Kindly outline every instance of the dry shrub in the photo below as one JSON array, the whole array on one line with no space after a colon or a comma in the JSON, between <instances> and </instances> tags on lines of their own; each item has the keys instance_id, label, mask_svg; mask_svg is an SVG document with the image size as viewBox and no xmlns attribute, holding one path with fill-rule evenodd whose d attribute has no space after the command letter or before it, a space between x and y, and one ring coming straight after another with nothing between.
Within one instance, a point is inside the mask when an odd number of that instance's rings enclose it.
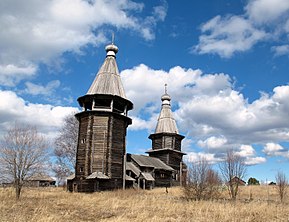
<instances>
[{"instance_id":1,"label":"dry shrub","mask_svg":"<svg viewBox=\"0 0 289 222\"><path fill-rule=\"evenodd\" d=\"M285 197L287 194L288 185L288 181L286 176L283 172L279 171L279 173L278 171L275 178L276 180L276 185L275 187L277 191L281 202L283 202Z\"/></svg>"},{"instance_id":2,"label":"dry shrub","mask_svg":"<svg viewBox=\"0 0 289 222\"><path fill-rule=\"evenodd\" d=\"M221 180L217 172L213 170L211 166L206 159L200 159L199 161L195 163L190 165L188 168L188 179L183 189L184 195L186 199L202 200L215 199L219 197L220 192Z\"/></svg>"}]
</instances>

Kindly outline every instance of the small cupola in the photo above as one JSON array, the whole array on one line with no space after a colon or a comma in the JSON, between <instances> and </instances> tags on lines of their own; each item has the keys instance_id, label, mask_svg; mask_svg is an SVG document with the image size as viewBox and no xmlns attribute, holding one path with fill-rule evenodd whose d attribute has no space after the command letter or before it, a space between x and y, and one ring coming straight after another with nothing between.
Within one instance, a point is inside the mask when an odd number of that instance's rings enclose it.
<instances>
[{"instance_id":1,"label":"small cupola","mask_svg":"<svg viewBox=\"0 0 289 222\"><path fill-rule=\"evenodd\" d=\"M106 57L107 56L114 56L115 57L118 51L118 47L112 43L112 44L107 45L105 48L105 49L107 53Z\"/></svg>"}]
</instances>

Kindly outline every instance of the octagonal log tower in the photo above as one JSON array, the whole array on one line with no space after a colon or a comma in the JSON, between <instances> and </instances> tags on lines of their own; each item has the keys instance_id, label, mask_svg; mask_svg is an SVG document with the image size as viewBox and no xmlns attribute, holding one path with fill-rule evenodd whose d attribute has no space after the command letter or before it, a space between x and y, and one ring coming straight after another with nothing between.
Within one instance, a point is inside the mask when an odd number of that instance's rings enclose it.
<instances>
[{"instance_id":1,"label":"octagonal log tower","mask_svg":"<svg viewBox=\"0 0 289 222\"><path fill-rule=\"evenodd\" d=\"M118 48L113 43L105 47L107 54L104 62L96 76L86 95L78 98L78 102L83 111L75 115L79 122L79 129L75 173L75 177L69 182L68 187L69 190L79 192L90 192L122 188L124 179L124 166L126 150L126 131L128 126L132 123L131 119L127 116L129 110L133 108L132 102L127 99L120 77L116 61L116 55Z\"/></svg>"}]
</instances>

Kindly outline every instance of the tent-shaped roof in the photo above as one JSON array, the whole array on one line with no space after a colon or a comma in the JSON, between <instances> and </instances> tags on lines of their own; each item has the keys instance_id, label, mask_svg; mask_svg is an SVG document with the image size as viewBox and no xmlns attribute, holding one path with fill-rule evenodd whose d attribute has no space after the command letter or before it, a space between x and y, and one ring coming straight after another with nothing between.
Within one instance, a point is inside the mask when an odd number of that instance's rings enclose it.
<instances>
[{"instance_id":1,"label":"tent-shaped roof","mask_svg":"<svg viewBox=\"0 0 289 222\"><path fill-rule=\"evenodd\" d=\"M125 99L127 99L125 93L121 80L115 57L115 55L118 51L118 47L112 44L106 47L107 55L105 60L94 80L87 93L87 95L102 94L113 95L121 97Z\"/></svg>"},{"instance_id":2,"label":"tent-shaped roof","mask_svg":"<svg viewBox=\"0 0 289 222\"><path fill-rule=\"evenodd\" d=\"M175 119L174 118L171 109L170 100L171 100L170 96L166 93L162 96L161 101L162 99L162 108L160 113L155 131L156 135L158 133L174 133L178 134L178 131Z\"/></svg>"}]
</instances>

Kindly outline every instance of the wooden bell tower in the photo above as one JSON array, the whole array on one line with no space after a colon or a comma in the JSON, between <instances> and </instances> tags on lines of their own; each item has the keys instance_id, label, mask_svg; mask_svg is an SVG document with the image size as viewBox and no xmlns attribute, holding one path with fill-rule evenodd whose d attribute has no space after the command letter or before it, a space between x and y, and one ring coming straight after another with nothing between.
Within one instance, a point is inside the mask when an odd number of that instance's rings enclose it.
<instances>
[{"instance_id":1,"label":"wooden bell tower","mask_svg":"<svg viewBox=\"0 0 289 222\"><path fill-rule=\"evenodd\" d=\"M175 184L181 184L182 180L183 179L179 179L184 175L183 171L186 166L182 163L182 156L186 154L181 151L181 143L185 136L180 135L178 131L177 125L172 113L170 104L171 98L167 93L166 87L165 90L165 94L161 98L162 106L155 131L155 133L151 134L148 138L152 140L152 149L146 152L149 156L158 158L171 167L175 170L174 179L177 183Z\"/></svg>"},{"instance_id":2,"label":"wooden bell tower","mask_svg":"<svg viewBox=\"0 0 289 222\"><path fill-rule=\"evenodd\" d=\"M76 114L79 124L79 132L76 161L75 176L71 183L72 190L79 192L91 192L110 189L122 188L124 177L124 165L126 150L126 131L128 126L132 123L131 119L127 116L129 110L133 108L132 102L127 99L125 93L120 77L116 61L116 54L119 48L112 43L106 47L106 58L88 91L84 96L78 98L79 105L82 107L82 112Z\"/></svg>"}]
</instances>

